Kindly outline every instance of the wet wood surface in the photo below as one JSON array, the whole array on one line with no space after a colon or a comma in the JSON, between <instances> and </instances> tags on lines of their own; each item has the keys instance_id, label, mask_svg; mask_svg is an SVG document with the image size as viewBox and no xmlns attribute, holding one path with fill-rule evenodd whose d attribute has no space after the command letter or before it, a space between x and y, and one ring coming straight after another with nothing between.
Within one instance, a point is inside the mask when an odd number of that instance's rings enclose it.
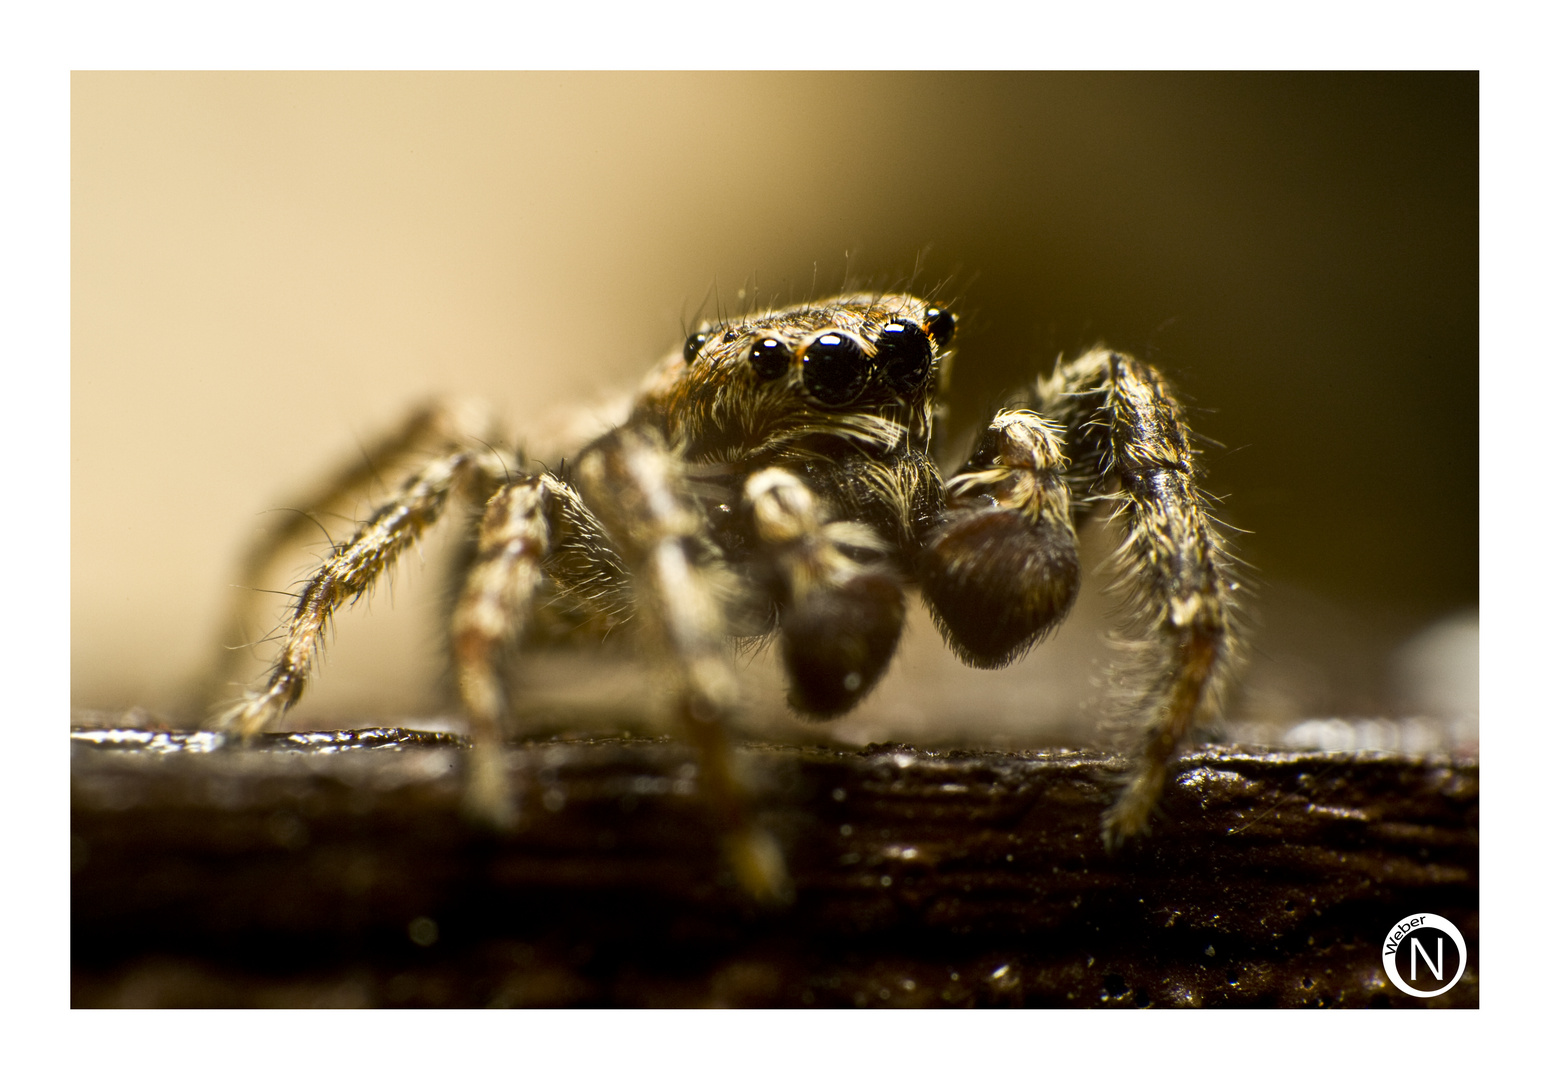
<instances>
[{"instance_id":1,"label":"wet wood surface","mask_svg":"<svg viewBox=\"0 0 1550 1080\"><path fill-rule=\"evenodd\" d=\"M472 829L457 813L464 748L450 735L378 730L265 736L249 750L219 745L217 736L122 730L72 733L72 994L75 1007L640 1006L1474 1007L1478 1005L1478 765L1471 759L1203 748L1184 759L1152 836L1114 855L1104 852L1097 829L1120 765L1104 755L1073 752L935 752L888 744L859 752L748 745L737 756L758 813L786 850L798 894L776 911L753 906L730 882L698 792L694 753L676 740L580 737L512 746L510 766L523 794L521 828L506 836ZM1412 999L1387 984L1380 949L1390 926L1417 911L1442 915L1463 930L1471 955L1463 980L1439 998Z\"/></svg>"}]
</instances>

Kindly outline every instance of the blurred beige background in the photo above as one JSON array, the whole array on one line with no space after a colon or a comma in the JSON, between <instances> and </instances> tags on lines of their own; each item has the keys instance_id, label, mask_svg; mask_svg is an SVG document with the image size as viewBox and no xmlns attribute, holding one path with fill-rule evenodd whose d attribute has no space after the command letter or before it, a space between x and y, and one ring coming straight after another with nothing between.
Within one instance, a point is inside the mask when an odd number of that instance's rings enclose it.
<instances>
[{"instance_id":1,"label":"blurred beige background","mask_svg":"<svg viewBox=\"0 0 1550 1080\"><path fill-rule=\"evenodd\" d=\"M1254 666L1234 714L1245 721L1291 725L1309 718L1447 711L1416 688L1425 643L1461 625L1465 658L1478 577L1478 87L1475 75L635 74L81 74L72 80L72 698L77 709L166 708L214 644L241 541L302 487L432 393L488 398L518 433L628 385L677 341L708 295L732 308L745 285L781 298L909 278L956 298L962 326L956 384L959 428L986 417L998 393L1099 339L1164 366L1197 409L1211 480L1261 586ZM436 712L438 583L433 549L346 617L295 723ZM970 690L886 691L844 737L912 736L971 694L980 713L1070 716L1090 694L1105 610L1092 578L1076 621L1023 669L971 677ZM902 670L949 671L928 626L911 629Z\"/></svg>"}]
</instances>

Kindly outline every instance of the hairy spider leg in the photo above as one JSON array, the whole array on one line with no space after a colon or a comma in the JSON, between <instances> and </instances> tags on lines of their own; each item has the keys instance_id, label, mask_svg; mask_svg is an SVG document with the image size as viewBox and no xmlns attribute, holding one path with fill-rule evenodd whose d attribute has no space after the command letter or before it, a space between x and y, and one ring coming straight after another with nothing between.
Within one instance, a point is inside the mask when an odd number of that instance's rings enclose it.
<instances>
[{"instance_id":1,"label":"hairy spider leg","mask_svg":"<svg viewBox=\"0 0 1550 1080\"><path fill-rule=\"evenodd\" d=\"M457 600L450 619L452 660L460 696L469 717L473 746L464 798L464 814L477 823L504 829L516 825L517 804L505 762L504 746L510 714L504 660L509 647L522 639L533 618L540 587L546 582L606 627L619 624L634 605L625 568L602 527L575 489L550 473L518 479L499 488L482 508L474 554L461 573Z\"/></svg>"},{"instance_id":2,"label":"hairy spider leg","mask_svg":"<svg viewBox=\"0 0 1550 1080\"><path fill-rule=\"evenodd\" d=\"M282 625L283 645L262 690L252 690L215 719L215 726L248 738L272 725L300 698L332 617L341 606L366 594L397 557L419 540L440 517L455 490L471 491L478 498L504 480L510 466L494 451L466 451L447 455L428 464L408 481L394 497L357 528L350 540L338 546L303 586L301 594Z\"/></svg>"},{"instance_id":3,"label":"hairy spider leg","mask_svg":"<svg viewBox=\"0 0 1550 1080\"><path fill-rule=\"evenodd\" d=\"M887 559L889 548L870 527L852 521L833 521L818 495L790 471L769 467L748 477L742 494L754 538L769 568L771 590L780 608L780 632L783 664L791 679L788 700L793 707L815 718L828 718L848 711L875 686L891 661L904 626L905 604L900 578Z\"/></svg>"},{"instance_id":4,"label":"hairy spider leg","mask_svg":"<svg viewBox=\"0 0 1550 1080\"><path fill-rule=\"evenodd\" d=\"M416 455L427 453L443 457L474 441L472 436L492 433L494 426L485 412L470 404L433 401L414 409L397 427L360 448L360 454L288 503L295 512L271 515L267 526L254 536L237 566L236 581L239 587L229 590L229 600L223 619L222 640L227 646L216 651L204 669L191 681L187 699L196 713L227 694L258 620L258 611L268 595L258 587L273 571L282 555L319 527L315 515L337 511L363 496L383 474L397 472Z\"/></svg>"},{"instance_id":5,"label":"hairy spider leg","mask_svg":"<svg viewBox=\"0 0 1550 1080\"><path fill-rule=\"evenodd\" d=\"M732 769L725 725L738 704L738 687L726 635L726 612L738 592L736 580L703 540L703 523L689 496L682 463L655 428L645 425L619 427L581 451L573 474L587 504L602 523L631 572L642 622L642 645L660 650L665 668L673 674L677 716L699 751L705 792L719 824L731 866L744 890L763 901L785 901L792 891L782 854L773 837L753 820Z\"/></svg>"},{"instance_id":6,"label":"hairy spider leg","mask_svg":"<svg viewBox=\"0 0 1550 1080\"><path fill-rule=\"evenodd\" d=\"M1134 723L1133 763L1121 793L1102 819L1105 843L1112 848L1145 831L1171 771L1172 762L1194 729L1218 710L1237 650L1232 560L1205 507L1205 496L1199 488L1190 431L1172 390L1154 369L1123 353L1095 349L1058 367L1037 385L1043 411L1066 427L1079 516L1108 501L1124 537L1115 554L1116 588L1125 598L1126 626L1117 640L1125 654L1114 682L1122 696L1121 713Z\"/></svg>"},{"instance_id":7,"label":"hairy spider leg","mask_svg":"<svg viewBox=\"0 0 1550 1080\"><path fill-rule=\"evenodd\" d=\"M465 574L451 621L451 646L459 691L470 721L473 749L463 798L466 815L501 829L515 825L516 805L505 766L504 725L509 709L500 661L507 646L519 637L533 608L533 598L543 577L542 565L549 554L552 534L546 477L531 477L500 487L483 508L475 555Z\"/></svg>"}]
</instances>

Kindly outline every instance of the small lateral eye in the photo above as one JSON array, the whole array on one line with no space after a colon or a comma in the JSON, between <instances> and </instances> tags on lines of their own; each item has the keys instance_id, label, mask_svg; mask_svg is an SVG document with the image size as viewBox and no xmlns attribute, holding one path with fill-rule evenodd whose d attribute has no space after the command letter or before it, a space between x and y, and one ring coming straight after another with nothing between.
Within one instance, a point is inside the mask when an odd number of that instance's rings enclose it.
<instances>
[{"instance_id":1,"label":"small lateral eye","mask_svg":"<svg viewBox=\"0 0 1550 1080\"><path fill-rule=\"evenodd\" d=\"M691 335L686 339L683 349L683 358L688 363L692 363L704 346L712 337L711 333L702 331Z\"/></svg>"},{"instance_id":2,"label":"small lateral eye","mask_svg":"<svg viewBox=\"0 0 1550 1080\"><path fill-rule=\"evenodd\" d=\"M822 334L808 344L803 352L803 383L808 392L821 404L831 407L840 407L853 403L864 391L870 375L869 360L860 342L847 334L831 331Z\"/></svg>"},{"instance_id":3,"label":"small lateral eye","mask_svg":"<svg viewBox=\"0 0 1550 1080\"><path fill-rule=\"evenodd\" d=\"M755 341L750 350L749 361L756 375L763 380L772 380L784 376L790 367L791 353L790 347L784 342L774 337L765 337Z\"/></svg>"},{"instance_id":4,"label":"small lateral eye","mask_svg":"<svg viewBox=\"0 0 1550 1080\"><path fill-rule=\"evenodd\" d=\"M929 376L932 359L932 343L926 332L907 320L897 319L883 325L876 338L877 353L876 360L883 383L900 393L911 393L919 389Z\"/></svg>"},{"instance_id":5,"label":"small lateral eye","mask_svg":"<svg viewBox=\"0 0 1550 1080\"><path fill-rule=\"evenodd\" d=\"M951 312L933 305L926 309L926 330L930 335L938 349L944 348L951 342L955 329L955 318Z\"/></svg>"}]
</instances>

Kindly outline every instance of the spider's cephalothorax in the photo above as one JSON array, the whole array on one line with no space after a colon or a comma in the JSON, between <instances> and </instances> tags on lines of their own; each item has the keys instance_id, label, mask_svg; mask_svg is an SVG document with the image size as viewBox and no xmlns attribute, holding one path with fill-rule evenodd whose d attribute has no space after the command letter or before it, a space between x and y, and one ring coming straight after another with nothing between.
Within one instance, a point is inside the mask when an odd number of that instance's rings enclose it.
<instances>
[{"instance_id":1,"label":"spider's cephalothorax","mask_svg":"<svg viewBox=\"0 0 1550 1080\"><path fill-rule=\"evenodd\" d=\"M848 710L873 687L895 650L905 611L901 585L912 577L922 535L942 516L942 482L929 454L935 395L954 325L952 314L911 296L854 296L777 312L696 332L652 379L638 401L630 423L659 433L687 476L719 558L741 579L748 602L766 605L764 622L777 628L791 681L791 704L812 716L832 716Z\"/></svg>"},{"instance_id":2,"label":"spider's cephalothorax","mask_svg":"<svg viewBox=\"0 0 1550 1080\"><path fill-rule=\"evenodd\" d=\"M899 642L907 588L918 587L946 641L967 664L989 668L1011 663L1060 623L1075 600L1080 576L1075 529L1098 505L1108 504L1123 533L1117 574L1131 601L1128 663L1120 678L1138 731L1135 766L1103 825L1110 844L1145 830L1179 745L1218 702L1232 654L1232 584L1219 537L1203 508L1183 412L1159 374L1126 355L1098 349L1058 366L1031 389L1031 408L1005 409L991 421L967 462L945 481L931 457L932 430L955 324L950 311L903 293L847 296L703 326L647 380L627 420L580 449L562 474L533 470L477 441L433 409L377 449L386 458L438 443L445 448L323 562L284 623L282 652L265 685L223 714L222 724L245 734L260 730L298 699L331 613L362 592L437 519L455 492L484 505L451 623L453 662L476 742L467 806L483 822L509 822L515 810L499 751L508 719L500 657L532 626L535 607L570 612L570 626L610 629L628 620L671 675L680 719L701 750L706 792L724 824L730 858L748 889L773 896L786 889L781 854L747 816L728 769L724 721L738 703L731 640L777 634L795 710L818 719L850 710L881 678ZM332 496L359 482L357 470L332 486ZM280 541L275 538L249 565L261 565Z\"/></svg>"}]
</instances>

